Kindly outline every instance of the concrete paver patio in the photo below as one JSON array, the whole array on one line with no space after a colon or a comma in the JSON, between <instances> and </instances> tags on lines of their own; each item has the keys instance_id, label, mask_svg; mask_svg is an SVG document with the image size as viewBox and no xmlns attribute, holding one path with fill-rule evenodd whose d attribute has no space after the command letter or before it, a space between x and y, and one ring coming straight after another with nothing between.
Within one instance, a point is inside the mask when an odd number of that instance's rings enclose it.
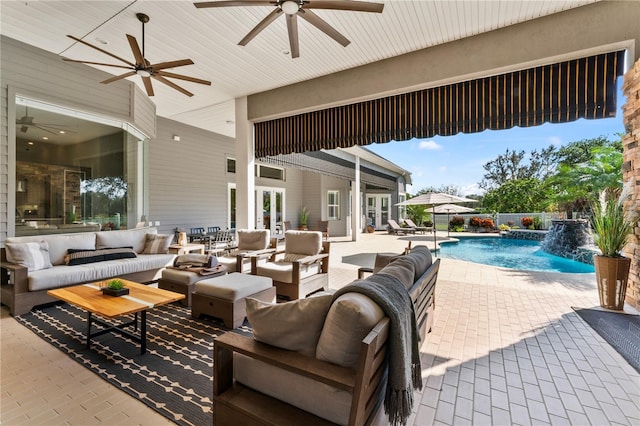
<instances>
[{"instance_id":1,"label":"concrete paver patio","mask_svg":"<svg viewBox=\"0 0 640 426\"><path fill-rule=\"evenodd\" d=\"M436 312L434 326L421 348L424 385L422 392L416 394L416 406L409 423L415 425L490 424L495 425L564 424L585 425L621 424L640 425L640 375L607 343L573 311L572 307L596 307L598 303L594 274L566 274L518 271L447 259L442 259L436 293ZM0 423L7 424L170 424L165 418L101 379L17 323L3 306L0 333L1 392ZM357 243L344 238L332 238L330 280L332 288L339 288L355 279L358 266L372 260L376 252L400 252L411 239L414 244L433 245L431 236L399 237L377 233L361 235Z\"/></svg>"}]
</instances>

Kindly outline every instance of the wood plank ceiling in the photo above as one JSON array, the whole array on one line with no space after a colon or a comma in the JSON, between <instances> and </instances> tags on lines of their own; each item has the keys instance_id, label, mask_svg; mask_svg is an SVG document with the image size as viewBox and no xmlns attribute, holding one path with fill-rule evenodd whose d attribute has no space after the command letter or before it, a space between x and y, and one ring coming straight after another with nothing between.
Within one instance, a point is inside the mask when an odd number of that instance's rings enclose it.
<instances>
[{"instance_id":1,"label":"wood plank ceiling","mask_svg":"<svg viewBox=\"0 0 640 426\"><path fill-rule=\"evenodd\" d=\"M213 81L212 87L183 83L196 96L189 98L161 84L154 84L155 94L158 115L230 136L234 135L234 98L275 88L481 33L592 3L599 0L540 1L532 0L409 1L387 0L382 14L321 10L315 12L351 40L351 44L344 48L304 21L299 22L300 57L294 60L285 52L289 51L285 20L280 18L244 47L236 43L271 11L271 7L241 7L206 9L196 9L190 0L167 1L138 0L130 1L62 1L3 1L1 7L0 34L73 59L110 62L109 57L69 39L66 34L74 35L126 59L132 58L125 34L130 34L141 40L141 25L134 15L139 12L147 13L151 19L145 30L146 56L153 62L186 58L194 59L195 65L178 68L176 72ZM98 67L115 75L120 69ZM141 79L133 77L133 81L141 85Z\"/></svg>"}]
</instances>

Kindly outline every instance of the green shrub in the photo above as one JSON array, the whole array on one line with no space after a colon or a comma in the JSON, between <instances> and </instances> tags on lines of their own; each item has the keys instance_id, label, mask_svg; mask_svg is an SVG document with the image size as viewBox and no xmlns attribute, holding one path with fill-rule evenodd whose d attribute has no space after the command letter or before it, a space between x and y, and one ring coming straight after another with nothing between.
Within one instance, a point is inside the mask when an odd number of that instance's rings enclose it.
<instances>
[{"instance_id":1,"label":"green shrub","mask_svg":"<svg viewBox=\"0 0 640 426\"><path fill-rule=\"evenodd\" d=\"M503 224L499 225L499 230L502 231L508 231L510 230L510 226L506 224Z\"/></svg>"},{"instance_id":2,"label":"green shrub","mask_svg":"<svg viewBox=\"0 0 640 426\"><path fill-rule=\"evenodd\" d=\"M107 287L113 290L121 290L123 287L124 289L124 284L122 280L118 279L113 279L107 282Z\"/></svg>"}]
</instances>

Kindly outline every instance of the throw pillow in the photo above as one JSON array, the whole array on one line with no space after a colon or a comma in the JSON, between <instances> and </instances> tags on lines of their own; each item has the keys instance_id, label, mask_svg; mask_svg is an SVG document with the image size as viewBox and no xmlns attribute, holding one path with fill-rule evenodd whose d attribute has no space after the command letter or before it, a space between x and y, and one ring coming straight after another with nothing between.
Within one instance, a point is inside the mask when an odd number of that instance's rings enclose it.
<instances>
[{"instance_id":1,"label":"throw pillow","mask_svg":"<svg viewBox=\"0 0 640 426\"><path fill-rule=\"evenodd\" d=\"M41 242L11 243L5 243L7 259L10 263L14 263L28 268L28 271L35 271L37 270L51 268L52 266L50 259L48 242L43 241Z\"/></svg>"},{"instance_id":2,"label":"throw pillow","mask_svg":"<svg viewBox=\"0 0 640 426\"><path fill-rule=\"evenodd\" d=\"M65 257L65 264L71 266L119 259L136 258L137 256L132 247L124 247L122 248L113 248L93 250L72 249L68 249L67 254Z\"/></svg>"},{"instance_id":3,"label":"throw pillow","mask_svg":"<svg viewBox=\"0 0 640 426\"><path fill-rule=\"evenodd\" d=\"M168 253L169 246L173 239L173 235L153 234L147 234L145 247L142 254L164 254Z\"/></svg>"},{"instance_id":4,"label":"throw pillow","mask_svg":"<svg viewBox=\"0 0 640 426\"><path fill-rule=\"evenodd\" d=\"M330 294L278 304L273 304L248 297L246 299L246 305L247 317L253 329L254 339L278 347L298 352L310 356L315 356L317 343L332 299Z\"/></svg>"},{"instance_id":5,"label":"throw pillow","mask_svg":"<svg viewBox=\"0 0 640 426\"><path fill-rule=\"evenodd\" d=\"M318 359L326 361L342 366L352 368L356 367L360 352L361 342L372 329L385 315L381 308L367 296L357 293L345 293L336 299L328 312L317 346L316 355Z\"/></svg>"}]
</instances>

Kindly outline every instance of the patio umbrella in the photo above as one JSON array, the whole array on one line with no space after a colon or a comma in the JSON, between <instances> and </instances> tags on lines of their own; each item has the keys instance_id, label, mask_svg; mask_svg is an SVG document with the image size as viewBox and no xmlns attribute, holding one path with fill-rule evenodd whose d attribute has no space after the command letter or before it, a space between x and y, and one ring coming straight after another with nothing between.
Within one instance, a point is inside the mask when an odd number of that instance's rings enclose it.
<instances>
[{"instance_id":1,"label":"patio umbrella","mask_svg":"<svg viewBox=\"0 0 640 426\"><path fill-rule=\"evenodd\" d=\"M477 202L477 200L455 196L450 194L444 193L427 192L427 193L422 194L405 201L395 204L396 206L417 205L431 205L433 209L433 213L435 214L435 206L440 205L468 202ZM434 248L437 255L436 233L434 231Z\"/></svg>"},{"instance_id":2,"label":"patio umbrella","mask_svg":"<svg viewBox=\"0 0 640 426\"><path fill-rule=\"evenodd\" d=\"M447 213L447 224L449 224L449 217L450 213L466 213L471 212L476 210L473 208L466 207L455 204L441 204L443 205L434 206L434 213ZM449 238L449 225L447 228L447 234Z\"/></svg>"}]
</instances>

